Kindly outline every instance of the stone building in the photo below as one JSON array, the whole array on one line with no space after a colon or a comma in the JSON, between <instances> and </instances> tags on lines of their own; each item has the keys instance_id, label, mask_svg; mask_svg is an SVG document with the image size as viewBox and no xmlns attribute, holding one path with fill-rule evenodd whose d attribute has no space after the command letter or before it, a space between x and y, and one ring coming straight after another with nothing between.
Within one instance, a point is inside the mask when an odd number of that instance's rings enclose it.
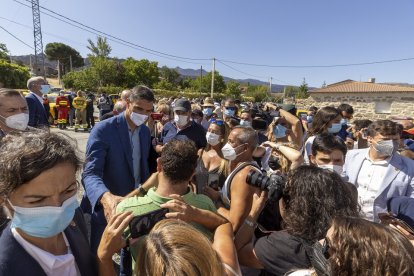
<instances>
[{"instance_id":1,"label":"stone building","mask_svg":"<svg viewBox=\"0 0 414 276\"><path fill-rule=\"evenodd\" d=\"M352 105L354 109L354 119L386 119L392 116L405 116L414 117L414 87L409 87L393 85L380 84L375 83L375 79L370 79L369 82L359 82L351 80L347 80L329 85L323 88L313 90L309 91L310 97L302 100L296 100L296 105L298 109L306 109L313 105L318 107L329 106L337 106L342 103L346 103Z\"/></svg>"}]
</instances>

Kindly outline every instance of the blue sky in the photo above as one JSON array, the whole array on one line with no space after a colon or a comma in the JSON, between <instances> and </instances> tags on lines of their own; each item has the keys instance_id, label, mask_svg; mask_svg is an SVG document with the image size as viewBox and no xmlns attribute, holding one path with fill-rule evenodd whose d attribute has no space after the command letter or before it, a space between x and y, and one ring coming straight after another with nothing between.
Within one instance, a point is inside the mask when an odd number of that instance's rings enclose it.
<instances>
[{"instance_id":1,"label":"blue sky","mask_svg":"<svg viewBox=\"0 0 414 276\"><path fill-rule=\"evenodd\" d=\"M97 29L145 47L174 55L193 58L213 58L248 63L278 65L324 65L358 63L406 58L414 58L414 15L414 1L408 0L395 1L383 0L289 0L282 1L212 0L207 1L185 0L134 0L115 1L103 0L40 0L41 5ZM216 69L223 75L241 79L250 78L254 75L256 79L267 80L270 76L274 78L273 83L284 84L300 84L304 77L310 86L320 87L325 80L327 84L347 79L366 81L369 77L375 77L378 82L403 82L414 83L414 60L400 62L360 66L328 68L276 68L258 67L226 63L238 71L217 62ZM96 35L80 30L42 14L41 18L44 45L50 42L63 42L75 48L85 57L89 51L86 47L88 37L94 39ZM0 25L29 44L33 45L31 10L11 0L0 0ZM212 61L196 61L195 64L156 56L110 41L113 51L111 55L122 58L129 57L150 59L171 67L198 68L202 65L205 70L211 70ZM32 50L0 29L0 42L5 43L13 55L29 54ZM9 19L25 26L8 21Z\"/></svg>"}]
</instances>

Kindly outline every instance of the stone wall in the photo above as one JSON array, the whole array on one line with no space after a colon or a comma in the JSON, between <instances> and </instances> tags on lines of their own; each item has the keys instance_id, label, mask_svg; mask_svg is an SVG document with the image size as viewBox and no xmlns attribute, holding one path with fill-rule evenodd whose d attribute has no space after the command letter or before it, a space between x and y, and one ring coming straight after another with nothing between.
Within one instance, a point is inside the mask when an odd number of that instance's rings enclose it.
<instances>
[{"instance_id":1,"label":"stone wall","mask_svg":"<svg viewBox=\"0 0 414 276\"><path fill-rule=\"evenodd\" d=\"M326 106L333 106L337 107L339 104L344 103L350 104L354 109L354 119L369 119L373 120L378 119L386 119L392 116L407 116L414 117L414 92L406 92L404 93L328 93L311 93L311 96L307 99L300 99L296 100L297 109L306 109L311 106L317 106L318 108ZM379 113L375 113L375 102L391 102L391 113L383 114Z\"/></svg>"}]
</instances>

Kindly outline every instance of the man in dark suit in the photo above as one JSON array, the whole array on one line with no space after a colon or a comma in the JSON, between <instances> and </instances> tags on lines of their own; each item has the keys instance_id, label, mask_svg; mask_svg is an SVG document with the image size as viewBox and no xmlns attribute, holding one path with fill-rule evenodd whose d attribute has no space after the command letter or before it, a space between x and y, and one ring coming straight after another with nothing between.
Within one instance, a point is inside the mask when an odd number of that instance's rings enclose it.
<instances>
[{"instance_id":1,"label":"man in dark suit","mask_svg":"<svg viewBox=\"0 0 414 276\"><path fill-rule=\"evenodd\" d=\"M144 86L136 86L127 101L127 109L121 114L96 124L92 130L87 143L86 154L86 162L82 178L83 183L89 202L83 201L82 205L85 211L91 211L91 246L95 253L107 222L115 213L116 204L127 194L141 186L149 176L148 159L150 155L151 143L150 131L145 123L153 109L154 96L152 91ZM91 208L86 210L85 206Z\"/></svg>"},{"instance_id":2,"label":"man in dark suit","mask_svg":"<svg viewBox=\"0 0 414 276\"><path fill-rule=\"evenodd\" d=\"M27 104L29 109L29 126L31 127L40 128L49 127L48 116L44 108L43 104L43 100L42 95L49 92L49 87L43 77L31 77L27 82L27 87L30 92L26 97Z\"/></svg>"}]
</instances>

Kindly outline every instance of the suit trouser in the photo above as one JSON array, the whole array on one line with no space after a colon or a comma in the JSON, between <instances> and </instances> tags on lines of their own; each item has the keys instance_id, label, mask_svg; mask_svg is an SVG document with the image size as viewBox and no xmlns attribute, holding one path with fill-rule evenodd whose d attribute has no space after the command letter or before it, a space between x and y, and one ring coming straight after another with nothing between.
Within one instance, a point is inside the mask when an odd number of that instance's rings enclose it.
<instances>
[{"instance_id":1,"label":"suit trouser","mask_svg":"<svg viewBox=\"0 0 414 276\"><path fill-rule=\"evenodd\" d=\"M88 128L93 127L95 124L95 120L93 115L94 111L93 109L91 110L92 109L87 109L86 112L87 113L86 117L86 121L88 125Z\"/></svg>"},{"instance_id":2,"label":"suit trouser","mask_svg":"<svg viewBox=\"0 0 414 276\"><path fill-rule=\"evenodd\" d=\"M73 119L75 115L75 108L71 107L69 113L69 122L70 126L73 126Z\"/></svg>"},{"instance_id":3,"label":"suit trouser","mask_svg":"<svg viewBox=\"0 0 414 276\"><path fill-rule=\"evenodd\" d=\"M75 113L76 117L76 123L74 124L79 125L80 125L80 121L82 120L82 125L87 125L86 118L86 111L85 109L81 110L80 109L76 109Z\"/></svg>"}]
</instances>

